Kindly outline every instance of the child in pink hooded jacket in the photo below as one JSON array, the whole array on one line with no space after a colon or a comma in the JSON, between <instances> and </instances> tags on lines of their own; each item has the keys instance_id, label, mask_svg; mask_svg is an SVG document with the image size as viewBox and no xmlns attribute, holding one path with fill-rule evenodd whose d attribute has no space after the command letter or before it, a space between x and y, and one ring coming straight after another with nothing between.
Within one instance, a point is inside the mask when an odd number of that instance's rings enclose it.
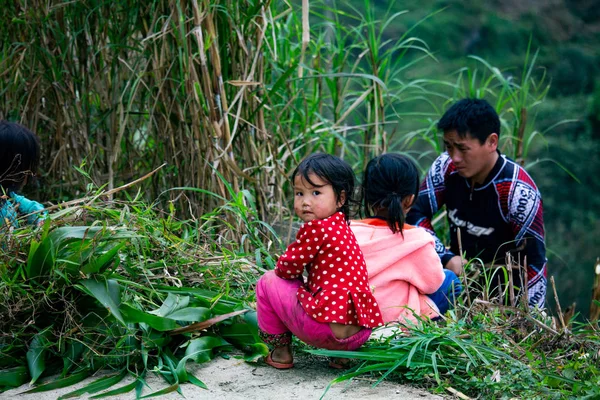
<instances>
[{"instance_id":1,"label":"child in pink hooded jacket","mask_svg":"<svg viewBox=\"0 0 600 400\"><path fill-rule=\"evenodd\" d=\"M351 228L364 255L369 277L369 282L382 312L384 323L397 322L416 321L417 317L437 318L451 308L462 289L460 281L452 271L444 270L435 249L433 237L423 229L405 224L405 216L413 203L419 188L419 176L417 168L410 159L399 154L390 153L374 158L369 162L365 171L362 189L363 204L365 215L371 215L362 221L352 221Z\"/></svg>"}]
</instances>

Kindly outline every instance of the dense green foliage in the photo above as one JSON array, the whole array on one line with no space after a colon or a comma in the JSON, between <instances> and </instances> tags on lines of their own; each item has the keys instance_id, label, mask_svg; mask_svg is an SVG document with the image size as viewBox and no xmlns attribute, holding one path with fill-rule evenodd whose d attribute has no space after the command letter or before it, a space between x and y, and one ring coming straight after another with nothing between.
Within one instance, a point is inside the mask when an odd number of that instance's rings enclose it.
<instances>
[{"instance_id":1,"label":"dense green foliage","mask_svg":"<svg viewBox=\"0 0 600 400\"><path fill-rule=\"evenodd\" d=\"M198 235L210 229L198 229L200 224L177 221L173 216L162 217L142 202L127 202L98 207L93 205L69 208L54 215L55 221L48 220L42 229L36 231L26 228L13 232L0 255L0 331L5 333L0 338L0 389L26 383L37 383L43 377L61 371L59 381L37 386L32 390L41 391L75 383L102 369L119 371L115 377L96 388L98 392L117 384L128 374L134 376L139 384L127 385L128 389L141 391L146 373L151 370L164 376L170 391L181 391L179 384L187 382L203 386L202 380L187 372L186 361L206 362L212 358L213 352L236 347L245 352L249 361L266 354L266 346L257 338L256 313L248 307L252 284L261 267L244 257L243 246L228 244L225 238L218 242ZM205 215L201 220L215 228L220 224L214 215ZM246 233L250 242L257 243L259 239L250 228ZM63 222L70 218L70 226L54 226ZM237 205L241 212L248 211L241 205Z\"/></svg>"}]
</instances>

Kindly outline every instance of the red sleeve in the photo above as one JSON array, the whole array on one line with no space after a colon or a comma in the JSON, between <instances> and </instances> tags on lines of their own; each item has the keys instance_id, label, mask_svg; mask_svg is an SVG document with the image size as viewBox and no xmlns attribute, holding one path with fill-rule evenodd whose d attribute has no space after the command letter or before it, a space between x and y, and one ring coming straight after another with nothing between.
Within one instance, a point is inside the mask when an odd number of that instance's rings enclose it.
<instances>
[{"instance_id":1,"label":"red sleeve","mask_svg":"<svg viewBox=\"0 0 600 400\"><path fill-rule=\"evenodd\" d=\"M322 233L323 226L320 221L312 221L302 225L296 237L296 241L290 244L283 255L279 257L275 270L275 273L279 278L291 280L300 278L305 267L310 264L313 259L320 249L323 240Z\"/></svg>"}]
</instances>

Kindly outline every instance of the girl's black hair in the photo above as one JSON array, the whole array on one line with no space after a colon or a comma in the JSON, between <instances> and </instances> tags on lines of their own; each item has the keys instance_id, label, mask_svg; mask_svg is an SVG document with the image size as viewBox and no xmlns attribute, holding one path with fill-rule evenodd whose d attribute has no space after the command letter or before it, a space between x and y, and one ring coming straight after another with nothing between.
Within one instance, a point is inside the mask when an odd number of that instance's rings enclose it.
<instances>
[{"instance_id":1,"label":"girl's black hair","mask_svg":"<svg viewBox=\"0 0 600 400\"><path fill-rule=\"evenodd\" d=\"M40 150L37 136L22 125L2 120L0 123L0 189L7 193L20 190L27 175L34 175L38 165L40 154Z\"/></svg>"},{"instance_id":2,"label":"girl's black hair","mask_svg":"<svg viewBox=\"0 0 600 400\"><path fill-rule=\"evenodd\" d=\"M309 179L309 174L314 174L324 181L331 185L336 195L336 201L340 201L342 192L345 192L345 201L340 210L344 213L346 221L349 221L350 204L353 200L353 196L355 188L355 175L350 165L338 157L323 153L315 153L305 158L294 171L291 177L293 183L296 176L300 176L310 184L316 187L320 187Z\"/></svg>"},{"instance_id":3,"label":"girl's black hair","mask_svg":"<svg viewBox=\"0 0 600 400\"><path fill-rule=\"evenodd\" d=\"M402 201L409 196L418 194L420 182L418 169L411 159L401 154L389 153L377 157L369 161L366 168L362 185L362 203L365 215L372 215L378 209L387 209L386 221L393 233L402 232L405 221L405 216Z\"/></svg>"}]
</instances>

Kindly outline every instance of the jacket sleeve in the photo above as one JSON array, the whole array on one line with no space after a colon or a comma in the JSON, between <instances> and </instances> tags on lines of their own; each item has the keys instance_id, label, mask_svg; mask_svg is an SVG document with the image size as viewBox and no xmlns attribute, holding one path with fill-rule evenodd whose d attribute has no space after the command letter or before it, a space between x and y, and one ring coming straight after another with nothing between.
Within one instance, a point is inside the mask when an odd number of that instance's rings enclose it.
<instances>
[{"instance_id":1,"label":"jacket sleeve","mask_svg":"<svg viewBox=\"0 0 600 400\"><path fill-rule=\"evenodd\" d=\"M27 199L23 196L12 193L11 197L17 206L18 213L22 215L27 215L27 224L34 225L44 220L47 216L47 212L39 212L45 208L42 204L35 201Z\"/></svg>"},{"instance_id":2,"label":"jacket sleeve","mask_svg":"<svg viewBox=\"0 0 600 400\"><path fill-rule=\"evenodd\" d=\"M277 276L283 279L291 280L296 279L302 279L302 274L305 267L309 264L320 249L322 239L320 236L321 230L320 221L314 221L303 224L298 233L295 241L288 246L284 254L279 257L274 271Z\"/></svg>"},{"instance_id":3,"label":"jacket sleeve","mask_svg":"<svg viewBox=\"0 0 600 400\"><path fill-rule=\"evenodd\" d=\"M432 223L432 218L445 203L446 190L445 181L451 164L451 160L447 153L442 153L434 162L421 185L417 199L407 216L407 223L421 227L427 231L433 236L435 243L435 249L444 266L455 254L446 248L435 232Z\"/></svg>"},{"instance_id":4,"label":"jacket sleeve","mask_svg":"<svg viewBox=\"0 0 600 400\"><path fill-rule=\"evenodd\" d=\"M508 205L509 214L508 219L515 236L516 246L520 247L524 245L524 253L527 257L527 273L528 299L530 307L544 308L547 285L547 263L545 245L545 238L542 201L541 195L533 181L525 171L521 170L518 177L514 184L509 196Z\"/></svg>"},{"instance_id":5,"label":"jacket sleeve","mask_svg":"<svg viewBox=\"0 0 600 400\"><path fill-rule=\"evenodd\" d=\"M408 282L419 290L420 293L425 294L431 294L437 291L444 282L445 276L443 268L439 258L434 249L433 240L430 245L423 247L418 256L418 265L415 265L414 272L408 281Z\"/></svg>"}]
</instances>

